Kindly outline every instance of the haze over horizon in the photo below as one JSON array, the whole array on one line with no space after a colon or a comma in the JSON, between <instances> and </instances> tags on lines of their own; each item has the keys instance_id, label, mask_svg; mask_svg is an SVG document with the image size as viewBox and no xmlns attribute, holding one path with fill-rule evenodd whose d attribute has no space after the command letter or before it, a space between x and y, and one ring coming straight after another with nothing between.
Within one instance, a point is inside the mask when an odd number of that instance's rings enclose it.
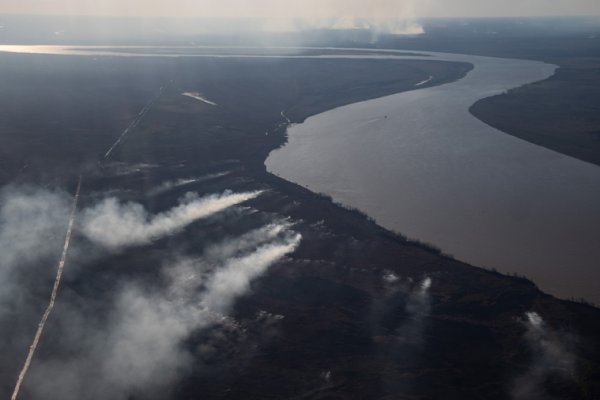
<instances>
[{"instance_id":1,"label":"haze over horizon","mask_svg":"<svg viewBox=\"0 0 600 400\"><path fill-rule=\"evenodd\" d=\"M600 2L596 0L508 0L501 2L490 0L379 0L366 2L359 0L222 0L218 2L211 0L173 0L169 2L154 0L132 0L127 2L112 0L95 1L87 0L47 0L42 2L35 0L4 0L0 6L0 14L66 15L105 16L169 17L292 18L404 18L408 19L432 17L499 17L536 16L600 16Z\"/></svg>"},{"instance_id":2,"label":"haze over horizon","mask_svg":"<svg viewBox=\"0 0 600 400\"><path fill-rule=\"evenodd\" d=\"M600 289L600 160L600 0L0 0L0 335L0 400L74 400L439 399L534 400L600 400Z\"/></svg>"}]
</instances>

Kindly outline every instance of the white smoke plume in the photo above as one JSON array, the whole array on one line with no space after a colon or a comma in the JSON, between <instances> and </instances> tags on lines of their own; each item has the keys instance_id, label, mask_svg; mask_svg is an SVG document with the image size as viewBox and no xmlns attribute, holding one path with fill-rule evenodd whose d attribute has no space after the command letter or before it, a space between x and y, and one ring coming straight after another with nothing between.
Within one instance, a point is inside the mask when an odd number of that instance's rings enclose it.
<instances>
[{"instance_id":1,"label":"white smoke plume","mask_svg":"<svg viewBox=\"0 0 600 400\"><path fill-rule=\"evenodd\" d=\"M6 305L6 301L18 301L18 296L24 296L24 289L16 290L23 282L19 282L21 276L39 269L39 264L43 262L50 262L54 265L60 253L61 243L66 232L69 213L69 197L63 193L46 191L29 187L14 187L10 186L3 189L0 193L0 317ZM50 277L54 271L52 268L43 268L49 271L49 275L41 273L42 277Z\"/></svg>"},{"instance_id":2,"label":"white smoke plume","mask_svg":"<svg viewBox=\"0 0 600 400\"><path fill-rule=\"evenodd\" d=\"M188 193L181 198L177 207L151 217L141 204L133 203L121 204L116 198L109 198L93 208L83 212L81 228L84 234L92 241L112 250L117 250L127 246L147 244L155 240L178 231L195 221L199 219L205 218L238 204L257 197L261 192L254 192L236 193L226 192L221 195L213 195L200 198L195 193Z\"/></svg>"},{"instance_id":3,"label":"white smoke plume","mask_svg":"<svg viewBox=\"0 0 600 400\"><path fill-rule=\"evenodd\" d=\"M207 293L203 300L203 302L208 309L221 313L225 312L231 305L232 300L248 290L250 282L258 276L262 275L271 264L285 255L293 251L300 241L300 236L296 235L293 239L282 244L268 244L261 247L255 252L245 257L235 258L231 260L222 268L217 271L210 280L207 285Z\"/></svg>"},{"instance_id":4,"label":"white smoke plume","mask_svg":"<svg viewBox=\"0 0 600 400\"><path fill-rule=\"evenodd\" d=\"M529 369L515 380L512 390L512 398L516 400L539 400L552 398L544 389L544 382L549 376L556 375L568 379L573 379L575 374L575 356L568 349L568 343L573 339L567 335L560 334L549 327L537 312L527 312L523 322L527 328L525 338L532 353L533 358Z\"/></svg>"},{"instance_id":5,"label":"white smoke plume","mask_svg":"<svg viewBox=\"0 0 600 400\"><path fill-rule=\"evenodd\" d=\"M431 278L425 277L421 282L416 282L411 278L401 277L389 270L382 275L383 295L375 301L373 309L374 323L372 328L375 340L381 344L382 357L387 358L396 362L399 358L398 368L408 371L414 370L414 364L418 361L426 343L425 336L427 332L428 321L431 311L431 300L429 292L433 282ZM399 380L385 375L382 381L386 391L407 393L411 391L412 382L408 380Z\"/></svg>"},{"instance_id":6,"label":"white smoke plume","mask_svg":"<svg viewBox=\"0 0 600 400\"><path fill-rule=\"evenodd\" d=\"M226 330L235 330L237 325L227 316L236 300L248 292L251 283L265 273L269 267L286 255L294 251L301 239L300 235L283 229L275 236L275 226L269 226L255 231L258 236L254 241L249 238L250 233L243 237L240 244L223 243L221 252L213 245L212 254L229 254L232 248L242 249L249 243L259 244L253 248L248 247L235 257L224 259L182 259L174 265L164 267L166 288L149 290L134 284L124 287L118 296L108 322L103 323L99 333L97 327L81 335L85 344L74 358L39 362L33 366L26 389L30 399L71 400L83 398L94 400L105 399L125 400L133 396L150 399L163 398L189 367L195 354L183 344L191 334L212 327L224 325ZM197 351L210 347L210 342Z\"/></svg>"},{"instance_id":7,"label":"white smoke plume","mask_svg":"<svg viewBox=\"0 0 600 400\"><path fill-rule=\"evenodd\" d=\"M117 293L111 313L99 318L94 311L94 299L83 300L77 296L69 298L67 287L58 298L60 313L53 316L53 323L70 344L65 346L70 350L58 357L47 355L35 358L23 388L23 397L35 399L125 399L144 393L143 398L160 398L182 374L192 357L190 350L182 348L182 343L193 332L217 325L226 327L235 338L236 325L226 316L237 298L247 293L253 280L257 279L274 263L295 249L301 237L290 231L291 222L280 220L240 236L206 248L204 256L197 260L186 259L163 269L167 287L163 290L150 290L138 284L125 284ZM39 317L38 304L29 292L37 292L45 299L50 288L55 264L58 259L67 225L71 198L68 194L32 188L7 187L0 192L0 320L6 342L0 345L2 365L11 365L10 360L26 349L31 337L23 334L23 329L33 329ZM227 193L203 197L187 193L173 209L151 216L141 205L133 203L122 204L115 199L109 199L80 212L80 231L95 243L110 249L144 243L178 231L199 218L203 218L258 196L261 192ZM73 242L76 262L70 274L82 272L84 241ZM4 309L11 312L3 316Z\"/></svg>"},{"instance_id":8,"label":"white smoke plume","mask_svg":"<svg viewBox=\"0 0 600 400\"><path fill-rule=\"evenodd\" d=\"M51 293L68 226L72 199L70 195L60 191L53 191L30 186L9 185L0 190L0 334L3 338L0 342L0 367L6 372L0 380L0 391L8 397L15 387L16 375L22 366L43 313L42 307L46 304Z\"/></svg>"},{"instance_id":9,"label":"white smoke plume","mask_svg":"<svg viewBox=\"0 0 600 400\"><path fill-rule=\"evenodd\" d=\"M36 261L42 256L50 252L55 253L57 249L52 242L61 243L61 238L52 239L57 235L56 229L60 226L66 231L66 221L69 214L69 206L68 199L64 194L31 188L9 188L4 189L0 194L0 249L0 263L4 266L11 266Z\"/></svg>"},{"instance_id":10,"label":"white smoke plume","mask_svg":"<svg viewBox=\"0 0 600 400\"><path fill-rule=\"evenodd\" d=\"M398 328L397 333L400 336L412 342L420 342L423 340L423 336L426 318L430 315L431 309L431 302L429 293L432 283L432 278L426 277L418 286L416 289L411 292L408 298L405 309L409 316L406 322Z\"/></svg>"},{"instance_id":11,"label":"white smoke plume","mask_svg":"<svg viewBox=\"0 0 600 400\"><path fill-rule=\"evenodd\" d=\"M241 253L255 248L263 243L268 242L288 233L293 224L286 220L282 220L273 222L260 228L253 230L240 236L223 242L217 245L211 246L204 250L203 258L209 262L235 257Z\"/></svg>"},{"instance_id":12,"label":"white smoke plume","mask_svg":"<svg viewBox=\"0 0 600 400\"><path fill-rule=\"evenodd\" d=\"M427 277L417 284L410 278L405 279L388 270L384 272L382 279L384 286L383 297L374 302L372 310L374 326L373 327L375 336L386 332L380 329L380 325L386 314L390 315L390 313L396 314L402 306L406 316L394 329L394 335L402 343L410 343L413 351L417 350L422 341L427 319L431 311L431 302L429 291L432 285L432 279ZM406 355L407 348L403 348L402 351Z\"/></svg>"},{"instance_id":13,"label":"white smoke plume","mask_svg":"<svg viewBox=\"0 0 600 400\"><path fill-rule=\"evenodd\" d=\"M221 172L217 173L209 174L203 176L192 178L173 180L175 181L168 181L164 182L158 186L151 189L147 192L147 195L152 196L160 195L169 191L189 185L208 181L222 177L227 176L230 172Z\"/></svg>"}]
</instances>

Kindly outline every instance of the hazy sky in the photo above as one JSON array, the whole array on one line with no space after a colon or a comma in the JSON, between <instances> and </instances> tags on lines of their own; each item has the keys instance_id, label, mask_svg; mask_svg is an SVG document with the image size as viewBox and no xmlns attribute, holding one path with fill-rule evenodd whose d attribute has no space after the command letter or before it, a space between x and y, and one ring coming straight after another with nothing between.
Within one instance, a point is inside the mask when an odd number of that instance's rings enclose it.
<instances>
[{"instance_id":1,"label":"hazy sky","mask_svg":"<svg viewBox=\"0 0 600 400\"><path fill-rule=\"evenodd\" d=\"M404 17L408 18L434 16L446 17L457 16L499 16L600 15L600 0L0 0L0 14L48 14L71 15L116 15L139 16L187 16L268 17L311 17L324 18L345 16L362 17Z\"/></svg>"}]
</instances>

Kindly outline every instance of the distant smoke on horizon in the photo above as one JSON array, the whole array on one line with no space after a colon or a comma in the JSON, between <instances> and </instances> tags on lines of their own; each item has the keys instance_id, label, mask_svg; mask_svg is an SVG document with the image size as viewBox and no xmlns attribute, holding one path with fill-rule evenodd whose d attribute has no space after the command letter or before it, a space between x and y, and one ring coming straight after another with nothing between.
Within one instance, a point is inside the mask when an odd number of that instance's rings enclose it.
<instances>
[{"instance_id":1,"label":"distant smoke on horizon","mask_svg":"<svg viewBox=\"0 0 600 400\"><path fill-rule=\"evenodd\" d=\"M269 44L273 38L265 37L264 32L304 32L315 30L366 30L372 35L365 40L376 41L380 34L416 35L425 33L428 18L476 18L486 17L503 18L556 17L600 17L600 2L593 0L507 0L500 2L492 0L302 0L173 0L168 3L156 0L105 1L79 0L3 0L0 5L0 24L5 42L52 43L73 44L78 41L105 44L114 41L153 42L178 38L193 43L205 41L213 35L233 35L234 42ZM285 38L297 45L308 45L312 38L298 35L302 37ZM35 17L27 19L26 15L50 15L57 18L50 21ZM579 22L562 26L580 31ZM545 29L554 29L554 25L546 25ZM439 22L436 29L441 25L446 26L446 22ZM99 19L86 17L108 17Z\"/></svg>"},{"instance_id":2,"label":"distant smoke on horizon","mask_svg":"<svg viewBox=\"0 0 600 400\"><path fill-rule=\"evenodd\" d=\"M346 17L319 19L302 19L296 20L291 29L286 29L284 25L282 29L278 29L278 21L274 20L267 22L267 30L298 30L302 31L309 30L367 30L377 34L408 35L420 35L426 32L423 27L416 19L407 17L391 18L392 17L384 18L365 18L346 16Z\"/></svg>"},{"instance_id":3,"label":"distant smoke on horizon","mask_svg":"<svg viewBox=\"0 0 600 400\"><path fill-rule=\"evenodd\" d=\"M34 9L40 14L75 16L127 16L139 18L174 17L218 19L223 26L199 24L196 29L211 31L213 29L235 31L245 30L264 31L298 31L320 29L366 29L378 33L405 34L423 34L423 28L417 21L417 5L422 8L430 0L373 0L367 2L363 0L234 0L223 0L219 2L203 1L192 2L175 0L175 5L154 1L135 1L106 4L93 3L89 1L55 0L34 6L10 0L5 6L0 6L0 13L13 14L26 13L27 8ZM175 31L182 27L175 24L168 29ZM249 24L248 20L257 20Z\"/></svg>"},{"instance_id":4,"label":"distant smoke on horizon","mask_svg":"<svg viewBox=\"0 0 600 400\"><path fill-rule=\"evenodd\" d=\"M600 4L595 0L507 0L500 2L493 0L305 0L193 0L173 0L167 3L157 0L130 0L125 2L114 0L93 1L89 0L4 0L0 6L0 14L44 14L74 16L80 15L127 16L155 17L160 16L183 17L218 17L241 18L253 17L268 18L330 18L334 17L381 18L450 17L476 17L600 15Z\"/></svg>"}]
</instances>

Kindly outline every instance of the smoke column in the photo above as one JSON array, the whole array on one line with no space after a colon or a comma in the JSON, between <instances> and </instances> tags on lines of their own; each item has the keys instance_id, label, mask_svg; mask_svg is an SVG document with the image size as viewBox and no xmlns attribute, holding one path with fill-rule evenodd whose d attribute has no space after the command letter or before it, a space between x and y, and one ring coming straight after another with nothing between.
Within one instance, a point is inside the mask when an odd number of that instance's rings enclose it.
<instances>
[{"instance_id":1,"label":"smoke column","mask_svg":"<svg viewBox=\"0 0 600 400\"><path fill-rule=\"evenodd\" d=\"M550 377L559 377L567 381L575 380L576 364L576 356L569 348L569 343L577 339L574 336L552 329L537 312L526 312L524 324L527 328L525 338L533 356L529 369L515 380L512 390L512 398L516 400L529 400L555 398L548 392L548 388L545 382Z\"/></svg>"}]
</instances>

